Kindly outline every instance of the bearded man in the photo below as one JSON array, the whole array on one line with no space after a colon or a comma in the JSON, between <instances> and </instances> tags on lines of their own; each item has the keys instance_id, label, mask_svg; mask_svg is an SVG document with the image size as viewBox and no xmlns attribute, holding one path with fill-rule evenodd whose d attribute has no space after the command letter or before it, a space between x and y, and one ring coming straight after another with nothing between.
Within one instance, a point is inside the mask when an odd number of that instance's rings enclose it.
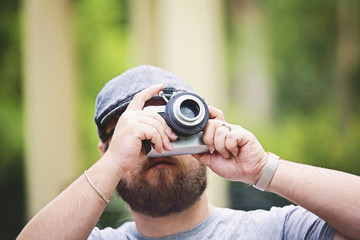
<instances>
[{"instance_id":1,"label":"bearded man","mask_svg":"<svg viewBox=\"0 0 360 240\"><path fill-rule=\"evenodd\" d=\"M148 106L162 106L176 92L193 92L189 85L177 76L160 68L149 66L140 66L129 70L108 82L100 92L96 102L95 120L100 140L99 147L102 157L32 219L22 231L17 239L269 239L360 239L360 177L342 172L295 163L284 160L272 153L266 153L254 135L240 126L227 123L221 111L209 105L209 119L202 133L202 140L207 150L190 154L165 155L172 152L179 135L158 112L149 110ZM206 193L206 168L210 168L213 172L230 181L239 181L254 185L257 189L270 191L282 196L297 204L269 210L243 211L215 207L208 201ZM126 223L116 229L106 228L101 230L95 226L109 199L115 189L129 205L134 221ZM146 141L150 141L155 152L160 155L154 157L148 157L144 146Z\"/></svg>"}]
</instances>

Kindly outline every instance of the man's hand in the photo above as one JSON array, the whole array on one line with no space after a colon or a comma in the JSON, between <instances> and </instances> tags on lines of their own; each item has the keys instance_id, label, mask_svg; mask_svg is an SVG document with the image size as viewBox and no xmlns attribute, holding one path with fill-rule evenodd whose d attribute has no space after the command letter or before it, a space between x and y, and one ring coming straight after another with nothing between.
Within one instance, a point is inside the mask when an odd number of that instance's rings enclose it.
<instances>
[{"instance_id":1,"label":"man's hand","mask_svg":"<svg viewBox=\"0 0 360 240\"><path fill-rule=\"evenodd\" d=\"M146 89L135 95L133 99L128 106L126 111L121 116L117 122L113 136L110 143L109 148L105 154L111 157L114 161L124 172L133 170L147 158L143 150L142 141L145 140L150 140L154 145L156 151L161 153L165 150L171 150L172 146L169 140L175 140L177 137L159 114L155 112L147 111L142 110L146 102L163 89L163 85L157 85Z\"/></svg>"},{"instance_id":2,"label":"man's hand","mask_svg":"<svg viewBox=\"0 0 360 240\"><path fill-rule=\"evenodd\" d=\"M231 125L225 122L223 115L220 110L214 108L210 108L210 114L211 118L204 131L203 139L205 144L209 147L210 153L200 154L193 155L201 162L209 167L218 175L229 180L240 181L252 184L256 183L260 176L268 158L268 154L264 150L256 138L252 133L237 125Z\"/></svg>"}]
</instances>

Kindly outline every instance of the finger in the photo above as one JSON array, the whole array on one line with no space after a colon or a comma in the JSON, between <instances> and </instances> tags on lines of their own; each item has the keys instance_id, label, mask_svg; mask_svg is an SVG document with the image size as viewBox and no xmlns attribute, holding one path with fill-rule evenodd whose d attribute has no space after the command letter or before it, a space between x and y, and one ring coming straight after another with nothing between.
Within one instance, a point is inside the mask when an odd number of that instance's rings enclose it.
<instances>
[{"instance_id":1,"label":"finger","mask_svg":"<svg viewBox=\"0 0 360 240\"><path fill-rule=\"evenodd\" d=\"M223 111L217 108L212 106L208 106L209 110L210 119L216 119L225 121L225 117L224 116Z\"/></svg>"},{"instance_id":2,"label":"finger","mask_svg":"<svg viewBox=\"0 0 360 240\"><path fill-rule=\"evenodd\" d=\"M215 147L214 142L215 132L217 128L224 124L226 124L226 122L220 120L214 119L210 119L204 130L203 135L203 140L209 149L210 153L211 152L215 151Z\"/></svg>"},{"instance_id":3,"label":"finger","mask_svg":"<svg viewBox=\"0 0 360 240\"><path fill-rule=\"evenodd\" d=\"M225 145L226 149L232 153L235 157L238 154L239 150L239 149L236 136L236 132L232 131L230 131L226 138L226 142Z\"/></svg>"},{"instance_id":4,"label":"finger","mask_svg":"<svg viewBox=\"0 0 360 240\"><path fill-rule=\"evenodd\" d=\"M141 132L140 139L145 140L149 140L153 143L155 151L161 154L162 153L164 153L164 148L162 139L158 131L154 128L149 125L143 124L142 126L138 126L143 130Z\"/></svg>"},{"instance_id":5,"label":"finger","mask_svg":"<svg viewBox=\"0 0 360 240\"><path fill-rule=\"evenodd\" d=\"M146 111L142 111L146 114L150 114L148 115L151 116L158 121L161 125L164 130L164 131L170 140L175 141L178 137L178 135L172 131L172 130L167 124L163 117L162 117L156 112L150 111L144 110ZM157 125L160 130L160 125L159 127L157 123L156 125L152 125L155 127Z\"/></svg>"},{"instance_id":6,"label":"finger","mask_svg":"<svg viewBox=\"0 0 360 240\"><path fill-rule=\"evenodd\" d=\"M152 113L147 113L142 115L140 119L138 121L143 124L149 125L157 130L157 131L160 136L163 143L163 147L167 150L172 150L172 145L170 142L169 136L168 132L172 130L166 125L166 124L164 120L156 113L150 112Z\"/></svg>"},{"instance_id":7,"label":"finger","mask_svg":"<svg viewBox=\"0 0 360 240\"><path fill-rule=\"evenodd\" d=\"M204 153L200 154L192 154L193 158L194 157L200 162L206 166L210 166L211 160L211 154L209 153Z\"/></svg>"},{"instance_id":8,"label":"finger","mask_svg":"<svg viewBox=\"0 0 360 240\"><path fill-rule=\"evenodd\" d=\"M163 89L163 85L162 84L158 84L150 87L136 94L132 100L129 104L127 108L127 110L139 110L143 109L145 102L150 99L157 94Z\"/></svg>"},{"instance_id":9,"label":"finger","mask_svg":"<svg viewBox=\"0 0 360 240\"><path fill-rule=\"evenodd\" d=\"M237 146L240 147L245 145L250 141L253 139L256 139L254 135L252 133L245 129L241 127L240 127L235 130L234 129L232 134L234 134L236 136Z\"/></svg>"},{"instance_id":10,"label":"finger","mask_svg":"<svg viewBox=\"0 0 360 240\"><path fill-rule=\"evenodd\" d=\"M205 128L203 132L203 141L206 145L211 153L212 153L215 151L214 140L216 125L216 121L214 120L209 120L209 121Z\"/></svg>"},{"instance_id":11,"label":"finger","mask_svg":"<svg viewBox=\"0 0 360 240\"><path fill-rule=\"evenodd\" d=\"M122 129L122 131L126 130L131 136L136 138L142 141L145 140L150 140L154 145L155 150L160 153L163 153L164 149L169 150L173 149L169 139L166 134L163 126L159 120L164 120L157 113L153 112L148 112L141 110L136 111L127 111L123 113L118 121L116 129ZM117 131L115 131L113 136L117 136Z\"/></svg>"},{"instance_id":12,"label":"finger","mask_svg":"<svg viewBox=\"0 0 360 240\"><path fill-rule=\"evenodd\" d=\"M174 141L178 139L178 135L170 128L167 128L166 131L167 136L168 136L171 141Z\"/></svg>"},{"instance_id":13,"label":"finger","mask_svg":"<svg viewBox=\"0 0 360 240\"><path fill-rule=\"evenodd\" d=\"M226 141L227 134L229 133L229 129L226 126L222 125L216 129L215 134L214 140L214 144L216 151L220 154L225 158L229 158L230 156L230 152L227 150L225 145Z\"/></svg>"}]
</instances>

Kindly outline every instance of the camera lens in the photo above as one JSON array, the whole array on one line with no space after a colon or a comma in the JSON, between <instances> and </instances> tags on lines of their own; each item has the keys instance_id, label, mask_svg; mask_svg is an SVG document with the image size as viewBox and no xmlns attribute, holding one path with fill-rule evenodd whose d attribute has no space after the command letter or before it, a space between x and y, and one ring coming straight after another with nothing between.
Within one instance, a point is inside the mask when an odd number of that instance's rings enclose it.
<instances>
[{"instance_id":1,"label":"camera lens","mask_svg":"<svg viewBox=\"0 0 360 240\"><path fill-rule=\"evenodd\" d=\"M180 105L180 111L185 117L190 119L198 116L200 112L200 108L198 104L195 101L191 100L184 100Z\"/></svg>"},{"instance_id":2,"label":"camera lens","mask_svg":"<svg viewBox=\"0 0 360 240\"><path fill-rule=\"evenodd\" d=\"M194 93L182 92L172 96L166 106L165 113L165 119L167 123L173 130L176 133L180 136L189 136L197 133L203 130L208 122L209 116L209 111L207 105L204 100Z\"/></svg>"}]
</instances>

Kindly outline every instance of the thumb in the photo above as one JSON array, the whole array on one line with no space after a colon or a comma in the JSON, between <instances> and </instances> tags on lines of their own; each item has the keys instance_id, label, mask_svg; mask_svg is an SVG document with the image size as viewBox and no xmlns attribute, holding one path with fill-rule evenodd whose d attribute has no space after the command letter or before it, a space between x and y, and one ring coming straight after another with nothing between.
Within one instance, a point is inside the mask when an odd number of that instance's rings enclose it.
<instances>
[{"instance_id":1,"label":"thumb","mask_svg":"<svg viewBox=\"0 0 360 240\"><path fill-rule=\"evenodd\" d=\"M209 166L211 161L211 154L209 153L204 153L200 154L192 154L192 156L198 160L200 162L206 166Z\"/></svg>"},{"instance_id":2,"label":"thumb","mask_svg":"<svg viewBox=\"0 0 360 240\"><path fill-rule=\"evenodd\" d=\"M157 84L159 85L155 85L143 90L135 95L131 102L129 104L127 108L127 111L132 110L139 110L143 109L144 105L146 101L151 99L154 95L158 94L163 88L163 85L161 84Z\"/></svg>"}]
</instances>

